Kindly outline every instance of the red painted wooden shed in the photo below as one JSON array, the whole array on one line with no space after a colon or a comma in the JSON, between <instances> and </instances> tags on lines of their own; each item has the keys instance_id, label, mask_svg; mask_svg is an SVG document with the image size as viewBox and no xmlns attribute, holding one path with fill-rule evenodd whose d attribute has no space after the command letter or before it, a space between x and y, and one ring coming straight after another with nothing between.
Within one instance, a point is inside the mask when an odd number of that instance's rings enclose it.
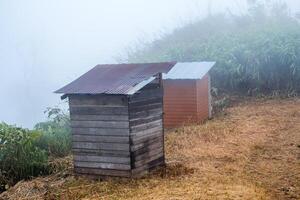
<instances>
[{"instance_id":1,"label":"red painted wooden shed","mask_svg":"<svg viewBox=\"0 0 300 200\"><path fill-rule=\"evenodd\" d=\"M215 62L189 62L187 63L176 63L172 69L168 73L163 75L164 89L164 122L165 128L170 128L177 127L183 125L202 121L211 117L211 108L210 79L209 72L211 68L215 65Z\"/></svg>"}]
</instances>

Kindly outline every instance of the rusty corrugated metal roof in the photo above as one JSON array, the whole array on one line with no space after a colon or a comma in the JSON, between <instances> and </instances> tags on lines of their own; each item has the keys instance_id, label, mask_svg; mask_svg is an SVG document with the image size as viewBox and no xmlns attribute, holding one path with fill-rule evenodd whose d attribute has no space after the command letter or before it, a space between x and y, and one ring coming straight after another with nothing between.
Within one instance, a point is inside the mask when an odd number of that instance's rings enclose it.
<instances>
[{"instance_id":1,"label":"rusty corrugated metal roof","mask_svg":"<svg viewBox=\"0 0 300 200\"><path fill-rule=\"evenodd\" d=\"M164 62L162 63L151 63L129 64L118 64L102 65L98 65L74 81L60 89L54 92L56 93L73 94L134 94L138 88L143 87L138 84L148 84L151 78L159 73L167 73L177 62Z\"/></svg>"}]
</instances>

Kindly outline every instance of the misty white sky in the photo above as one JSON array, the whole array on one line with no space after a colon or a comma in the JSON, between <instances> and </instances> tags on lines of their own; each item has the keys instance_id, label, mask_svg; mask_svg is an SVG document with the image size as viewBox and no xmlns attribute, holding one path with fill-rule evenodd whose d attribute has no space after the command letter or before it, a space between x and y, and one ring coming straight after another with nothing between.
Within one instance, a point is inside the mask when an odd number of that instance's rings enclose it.
<instances>
[{"instance_id":1,"label":"misty white sky","mask_svg":"<svg viewBox=\"0 0 300 200\"><path fill-rule=\"evenodd\" d=\"M115 63L115 57L125 52L126 48L136 44L138 38L150 41L157 37L163 32L168 32L188 21L207 15L208 5L208 0L87 0L6 0L0 0L0 120L8 123L30 128L36 123L45 119L44 110L49 106L54 106L61 102L59 96L52 92L63 86L97 64L104 63ZM212 0L211 12L218 12L228 9L235 13L242 13L247 11L245 0ZM288 0L292 11L300 11L300 0Z\"/></svg>"}]
</instances>

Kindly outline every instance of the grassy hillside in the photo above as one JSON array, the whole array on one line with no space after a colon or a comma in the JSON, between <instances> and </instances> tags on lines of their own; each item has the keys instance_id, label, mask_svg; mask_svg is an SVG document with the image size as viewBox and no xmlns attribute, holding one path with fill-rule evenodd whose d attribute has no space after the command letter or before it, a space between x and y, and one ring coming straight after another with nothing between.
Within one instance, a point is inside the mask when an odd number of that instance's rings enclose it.
<instances>
[{"instance_id":1,"label":"grassy hillside","mask_svg":"<svg viewBox=\"0 0 300 200\"><path fill-rule=\"evenodd\" d=\"M299 155L300 151L300 113L299 109L300 105L299 99L278 100L249 100L227 109L224 114L220 115L204 124L184 127L166 132L165 146L167 165L166 169L159 169L142 179L115 179L104 181L94 181L80 177L75 177L72 172L72 158L57 161L57 165L68 170L49 176L36 178L30 181L22 181L6 192L0 195L0 199L114 199L226 199L300 199Z\"/></svg>"},{"instance_id":2,"label":"grassy hillside","mask_svg":"<svg viewBox=\"0 0 300 200\"><path fill-rule=\"evenodd\" d=\"M271 9L267 9L262 5L253 5L249 10L247 15L240 16L220 14L208 17L181 27L175 30L170 34L165 35L149 44L139 44L134 51L129 51L125 60L128 62L146 62L169 61L217 61L217 65L212 71L212 78L214 86L222 90L247 93L252 94L261 93L278 93L283 92L292 95L300 91L300 24L296 19L289 15L287 7L283 4L275 4Z\"/></svg>"}]
</instances>

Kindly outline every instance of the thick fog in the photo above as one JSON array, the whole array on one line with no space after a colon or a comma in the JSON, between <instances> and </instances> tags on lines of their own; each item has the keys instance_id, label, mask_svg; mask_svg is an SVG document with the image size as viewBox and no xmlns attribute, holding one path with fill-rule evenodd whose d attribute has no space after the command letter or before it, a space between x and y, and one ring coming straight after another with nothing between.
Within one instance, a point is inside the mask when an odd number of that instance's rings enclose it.
<instances>
[{"instance_id":1,"label":"thick fog","mask_svg":"<svg viewBox=\"0 0 300 200\"><path fill-rule=\"evenodd\" d=\"M136 45L139 39L150 41L156 38L163 32L170 32L175 28L191 20L205 16L210 12L212 13L229 10L233 13L245 13L248 7L245 0L209 0L188 0L95 0L84 1L77 0L0 0L0 121L25 127L32 128L35 123L45 120L44 110L50 106L54 106L61 103L60 96L52 92L74 79L97 64L102 63L115 63L117 56L124 54L126 48ZM289 0L292 13L300 11L300 0Z\"/></svg>"}]
</instances>

